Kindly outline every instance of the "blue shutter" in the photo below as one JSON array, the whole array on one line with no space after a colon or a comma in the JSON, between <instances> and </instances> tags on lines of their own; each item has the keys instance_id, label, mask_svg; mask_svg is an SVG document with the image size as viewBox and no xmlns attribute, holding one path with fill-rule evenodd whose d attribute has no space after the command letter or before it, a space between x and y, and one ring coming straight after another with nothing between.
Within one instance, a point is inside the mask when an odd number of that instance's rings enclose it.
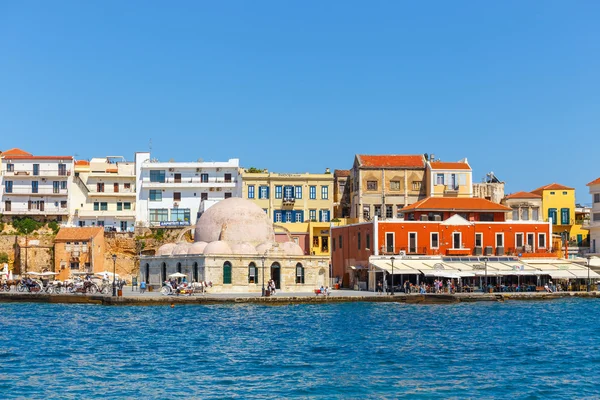
<instances>
[{"instance_id":1,"label":"blue shutter","mask_svg":"<svg viewBox=\"0 0 600 400\"><path fill-rule=\"evenodd\" d=\"M319 222L322 222L323 218L322 219L323 215L323 211L321 210L319 210Z\"/></svg>"},{"instance_id":2,"label":"blue shutter","mask_svg":"<svg viewBox=\"0 0 600 400\"><path fill-rule=\"evenodd\" d=\"M270 187L267 187L266 192L266 199L269 199L269 195Z\"/></svg>"},{"instance_id":3,"label":"blue shutter","mask_svg":"<svg viewBox=\"0 0 600 400\"><path fill-rule=\"evenodd\" d=\"M292 221L292 222L296 222L296 219L297 211L291 211L292 217L291 215Z\"/></svg>"}]
</instances>

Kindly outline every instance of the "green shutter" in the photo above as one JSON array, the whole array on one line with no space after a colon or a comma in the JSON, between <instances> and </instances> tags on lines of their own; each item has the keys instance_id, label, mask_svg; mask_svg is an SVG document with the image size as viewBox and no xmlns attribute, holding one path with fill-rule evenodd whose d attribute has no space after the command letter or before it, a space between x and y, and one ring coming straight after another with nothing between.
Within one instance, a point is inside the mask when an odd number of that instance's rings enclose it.
<instances>
[{"instance_id":1,"label":"green shutter","mask_svg":"<svg viewBox=\"0 0 600 400\"><path fill-rule=\"evenodd\" d=\"M223 284L231 284L232 280L232 268L230 263L228 262L226 262L223 267Z\"/></svg>"}]
</instances>

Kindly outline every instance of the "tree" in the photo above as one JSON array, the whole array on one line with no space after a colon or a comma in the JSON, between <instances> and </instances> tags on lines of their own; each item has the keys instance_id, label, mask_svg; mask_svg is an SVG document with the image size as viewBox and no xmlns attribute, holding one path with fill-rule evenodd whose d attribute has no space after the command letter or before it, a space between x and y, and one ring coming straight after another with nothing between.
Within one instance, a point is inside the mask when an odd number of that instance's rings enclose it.
<instances>
[{"instance_id":1,"label":"tree","mask_svg":"<svg viewBox=\"0 0 600 400\"><path fill-rule=\"evenodd\" d=\"M9 257L7 253L5 252L0 252L0 264L8 263L9 261Z\"/></svg>"},{"instance_id":2,"label":"tree","mask_svg":"<svg viewBox=\"0 0 600 400\"><path fill-rule=\"evenodd\" d=\"M18 233L27 235L41 228L43 224L28 217L24 218L18 218L13 220L12 225L16 229Z\"/></svg>"}]
</instances>

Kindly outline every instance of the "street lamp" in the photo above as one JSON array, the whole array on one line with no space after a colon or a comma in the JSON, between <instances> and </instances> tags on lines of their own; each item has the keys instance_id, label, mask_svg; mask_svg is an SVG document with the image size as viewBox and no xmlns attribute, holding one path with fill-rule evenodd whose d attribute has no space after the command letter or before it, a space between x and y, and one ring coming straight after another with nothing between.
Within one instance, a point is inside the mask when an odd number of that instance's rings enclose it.
<instances>
[{"instance_id":1,"label":"street lamp","mask_svg":"<svg viewBox=\"0 0 600 400\"><path fill-rule=\"evenodd\" d=\"M265 276L264 271L264 267L266 255L266 251L261 258L262 264L262 295L260 296L264 297L265 295L265 287L264 278Z\"/></svg>"},{"instance_id":2,"label":"street lamp","mask_svg":"<svg viewBox=\"0 0 600 400\"><path fill-rule=\"evenodd\" d=\"M485 266L485 288L484 292L487 292L488 285L487 270L487 264L489 260L489 258L485 257L483 259Z\"/></svg>"},{"instance_id":3,"label":"street lamp","mask_svg":"<svg viewBox=\"0 0 600 400\"><path fill-rule=\"evenodd\" d=\"M392 268L391 285L391 294L393 297L394 293L394 263L395 257L393 256L391 257L390 257Z\"/></svg>"},{"instance_id":4,"label":"street lamp","mask_svg":"<svg viewBox=\"0 0 600 400\"><path fill-rule=\"evenodd\" d=\"M112 296L115 297L116 297L116 281L115 283L116 275L116 261L117 257L116 254L114 254L112 255L113 265L113 287Z\"/></svg>"},{"instance_id":5,"label":"street lamp","mask_svg":"<svg viewBox=\"0 0 600 400\"><path fill-rule=\"evenodd\" d=\"M590 272L591 256L588 254L586 258L587 258L588 275L587 284L587 292L590 292L591 288L590 279Z\"/></svg>"}]
</instances>

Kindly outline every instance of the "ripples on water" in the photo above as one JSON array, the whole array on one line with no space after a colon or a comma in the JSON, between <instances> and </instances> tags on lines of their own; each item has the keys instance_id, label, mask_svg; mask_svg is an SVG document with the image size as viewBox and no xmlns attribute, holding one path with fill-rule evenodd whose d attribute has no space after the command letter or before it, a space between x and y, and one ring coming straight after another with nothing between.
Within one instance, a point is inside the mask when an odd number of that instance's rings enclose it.
<instances>
[{"instance_id":1,"label":"ripples on water","mask_svg":"<svg viewBox=\"0 0 600 400\"><path fill-rule=\"evenodd\" d=\"M600 367L598 314L600 305L597 301L576 299L548 302L480 303L432 306L358 303L322 305L266 306L249 305L153 307L110 307L86 305L26 304L0 304L0 392L3 398L178 398L345 398L499 398L591 398L600 396L597 376Z\"/></svg>"}]
</instances>

